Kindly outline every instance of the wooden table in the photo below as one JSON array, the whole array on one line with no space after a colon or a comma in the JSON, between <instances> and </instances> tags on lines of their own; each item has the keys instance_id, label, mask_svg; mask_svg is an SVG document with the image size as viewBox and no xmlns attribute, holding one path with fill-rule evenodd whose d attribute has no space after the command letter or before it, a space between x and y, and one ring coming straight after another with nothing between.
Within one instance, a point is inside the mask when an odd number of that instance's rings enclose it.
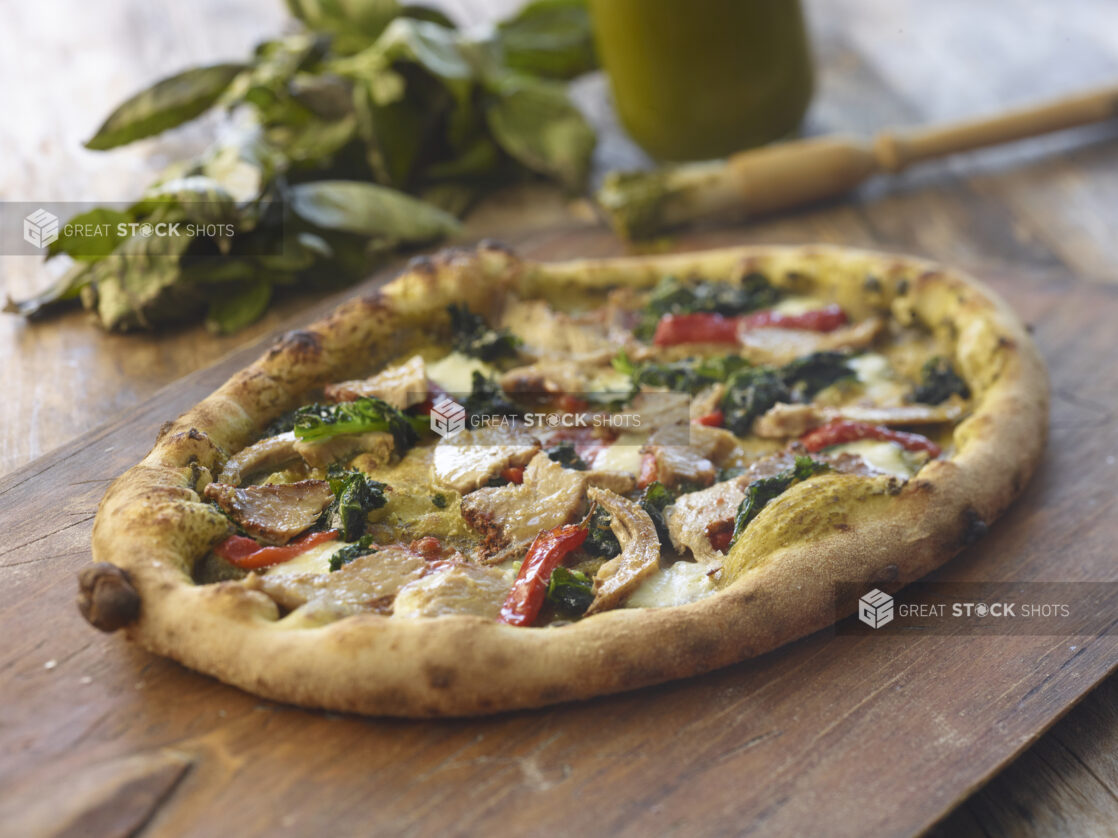
<instances>
[{"instance_id":1,"label":"wooden table","mask_svg":"<svg viewBox=\"0 0 1118 838\"><path fill-rule=\"evenodd\" d=\"M76 314L36 327L0 320L6 398L0 402L0 472L14 472L0 485L12 543L0 554L6 592L0 610L5 649L0 666L6 708L0 722L0 824L21 816L40 828L111 799L115 807L100 813L123 830L153 826L201 833L226 821L254 833L270 826L291 835L322 830L336 811L348 830L378 822L374 806L361 821L362 804L392 785L393 765L412 779L401 791L416 814L379 823L415 832L519 823L512 795L571 803L572 776L591 807L548 822L585 831L622 831L611 811L657 831L744 831L750 824L734 821L733 794L697 770L679 772L676 760L714 759L739 770L775 745L739 715L757 677L792 678L787 661L809 659L815 639L762 662L677 686L577 707L478 722L420 725L342 719L266 704L87 631L68 606L73 568L85 561L89 517L106 481L57 485L39 513L19 488L84 465L120 471L147 445L108 430L35 461L43 453L102 423L153 428L241 363L239 355L178 385L175 380L308 315L309 301L292 301L243 334L218 340L190 328L157 338L103 335ZM819 240L915 252L969 268L994 282L1029 317L1039 317L1065 295L1089 315L1092 301L1109 306L1118 272L1118 130L1105 126L929 167L864 190L853 199L730 231L690 235L677 247L731 240L796 242ZM172 4L131 1L114 4L20 4L9 11L0 69L5 79L36 79L3 89L0 151L11 164L0 173L0 196L7 200L127 198L164 162L201 145L205 125L109 155L81 151L79 145L110 107L137 85L190 63L234 57L284 24L279 2ZM1080 0L1071 11L1040 0L923 4L910 0L820 0L808 4L822 74L807 129L868 131L882 126L958 117L1112 80L1118 69L1118 9L1102 0ZM1062 834L1111 831L1118 822L1118 682L1111 678L938 827L941 834ZM588 222L584 207L535 187L497 196L473 216L466 235L503 234L542 254L567 255L571 247L604 253L618 246ZM694 696L710 703L711 723L695 729L694 744L675 752L626 719L648 713L647 725L671 728L665 708ZM993 756L975 739L971 772L949 761L925 766L930 779L955 772L979 783L1066 709L1058 702ZM600 81L589 80L577 92L604 130L598 169L641 159L612 123ZM888 799L866 809L874 833L909 832L949 809L966 785L913 811L890 813ZM592 766L565 742L571 725L600 724L602 712L624 730ZM1115 399L1081 403L1056 381L1062 421L1085 422L1114 437ZM4 290L19 296L46 282L43 268L30 258L0 257ZM337 785L327 812L296 782L301 772ZM623 801L594 798L590 769L600 772L604 787L628 792ZM477 18L478 0L447 3L463 19ZM222 791L281 783L254 798ZM44 559L38 540L67 545ZM368 784L351 774L374 764ZM680 781L670 789L656 778L666 772ZM770 829L789 821L757 819ZM1078 696L1073 677L1061 689Z\"/></svg>"}]
</instances>

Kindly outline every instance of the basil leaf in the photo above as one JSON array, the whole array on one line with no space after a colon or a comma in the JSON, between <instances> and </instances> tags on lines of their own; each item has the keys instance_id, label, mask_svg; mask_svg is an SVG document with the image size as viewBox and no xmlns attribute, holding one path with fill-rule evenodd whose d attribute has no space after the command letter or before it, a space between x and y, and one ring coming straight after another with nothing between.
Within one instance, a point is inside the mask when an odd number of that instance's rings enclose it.
<instances>
[{"instance_id":1,"label":"basil leaf","mask_svg":"<svg viewBox=\"0 0 1118 838\"><path fill-rule=\"evenodd\" d=\"M59 238L48 247L50 256L64 253L79 261L93 261L109 255L127 236L121 235L118 224L131 222L132 218L129 213L105 207L99 207L71 217L60 231ZM79 226L84 231L92 232L92 235L74 235Z\"/></svg>"},{"instance_id":2,"label":"basil leaf","mask_svg":"<svg viewBox=\"0 0 1118 838\"><path fill-rule=\"evenodd\" d=\"M389 23L401 13L401 7L398 0L286 0L287 9L309 29L328 33L334 36L332 47L340 53L350 53L359 50L378 37Z\"/></svg>"},{"instance_id":3,"label":"basil leaf","mask_svg":"<svg viewBox=\"0 0 1118 838\"><path fill-rule=\"evenodd\" d=\"M486 111L486 119L496 141L508 154L529 169L556 179L569 188L578 189L584 185L595 143L595 134L579 110L570 102L562 85L507 73L495 86L495 99Z\"/></svg>"},{"instance_id":4,"label":"basil leaf","mask_svg":"<svg viewBox=\"0 0 1118 838\"><path fill-rule=\"evenodd\" d=\"M92 150L106 150L154 135L193 119L211 107L239 73L246 69L246 64L226 63L190 69L161 81L128 99L114 110L85 146Z\"/></svg>"},{"instance_id":5,"label":"basil leaf","mask_svg":"<svg viewBox=\"0 0 1118 838\"><path fill-rule=\"evenodd\" d=\"M522 8L514 17L498 24L496 34L506 65L511 69L536 75L560 79L568 79L596 69L598 64L595 52L590 17L585 0L535 0Z\"/></svg>"},{"instance_id":6,"label":"basil leaf","mask_svg":"<svg viewBox=\"0 0 1118 838\"><path fill-rule=\"evenodd\" d=\"M211 301L205 319L206 328L216 334L231 334L259 319L265 311L271 299L272 289L271 283L262 278L257 278L239 284L229 291L227 286L223 286L220 294Z\"/></svg>"},{"instance_id":7,"label":"basil leaf","mask_svg":"<svg viewBox=\"0 0 1118 838\"><path fill-rule=\"evenodd\" d=\"M9 296L3 308L4 312L18 314L33 320L41 318L78 299L83 288L89 284L93 275L92 269L94 263L78 262L43 291L32 297L18 302Z\"/></svg>"},{"instance_id":8,"label":"basil leaf","mask_svg":"<svg viewBox=\"0 0 1118 838\"><path fill-rule=\"evenodd\" d=\"M459 223L452 215L396 190L372 184L354 181L316 181L297 185L291 188L292 210L304 220L322 228L385 238L395 242L418 243L434 240L458 231Z\"/></svg>"}]
</instances>

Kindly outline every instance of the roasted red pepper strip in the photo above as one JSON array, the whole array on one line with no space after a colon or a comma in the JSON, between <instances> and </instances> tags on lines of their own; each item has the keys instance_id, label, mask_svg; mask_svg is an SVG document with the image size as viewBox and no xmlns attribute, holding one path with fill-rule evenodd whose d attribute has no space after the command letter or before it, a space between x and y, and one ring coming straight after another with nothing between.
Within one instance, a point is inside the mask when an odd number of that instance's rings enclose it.
<instances>
[{"instance_id":1,"label":"roasted red pepper strip","mask_svg":"<svg viewBox=\"0 0 1118 838\"><path fill-rule=\"evenodd\" d=\"M214 549L215 554L238 567L245 570L255 570L287 561L315 546L336 539L339 533L336 529L317 532L307 533L284 546L262 546L252 539L237 535L230 536L218 544Z\"/></svg>"},{"instance_id":2,"label":"roasted red pepper strip","mask_svg":"<svg viewBox=\"0 0 1118 838\"><path fill-rule=\"evenodd\" d=\"M793 329L821 332L830 332L848 323L847 314L836 304L831 304L822 309L814 310L794 315L786 314L770 310L756 312L741 318L741 326L745 329L768 328Z\"/></svg>"},{"instance_id":3,"label":"roasted red pepper strip","mask_svg":"<svg viewBox=\"0 0 1118 838\"><path fill-rule=\"evenodd\" d=\"M809 452L817 452L824 448L834 445L868 439L896 442L908 451L924 451L934 458L941 455L941 448L929 439L918 434L898 431L882 426L847 420L837 420L815 429L801 437L801 441Z\"/></svg>"},{"instance_id":4,"label":"roasted red pepper strip","mask_svg":"<svg viewBox=\"0 0 1118 838\"><path fill-rule=\"evenodd\" d=\"M584 524L564 525L542 533L536 537L529 549L514 583L502 607L498 621L519 627L531 625L537 617L542 606L552 573L569 553L581 546L587 535L588 527Z\"/></svg>"},{"instance_id":5,"label":"roasted red pepper strip","mask_svg":"<svg viewBox=\"0 0 1118 838\"><path fill-rule=\"evenodd\" d=\"M641 466L640 473L638 477L637 487L643 489L647 487L657 480L659 469L655 454L650 451L645 451L641 456Z\"/></svg>"},{"instance_id":6,"label":"roasted red pepper strip","mask_svg":"<svg viewBox=\"0 0 1118 838\"><path fill-rule=\"evenodd\" d=\"M510 483L519 484L523 484L524 467L511 466L503 469L500 473L501 477Z\"/></svg>"},{"instance_id":7,"label":"roasted red pepper strip","mask_svg":"<svg viewBox=\"0 0 1118 838\"><path fill-rule=\"evenodd\" d=\"M720 410L716 410L708 414L697 417L692 420L694 423L711 427L722 427L724 420L724 413Z\"/></svg>"},{"instance_id":8,"label":"roasted red pepper strip","mask_svg":"<svg viewBox=\"0 0 1118 838\"><path fill-rule=\"evenodd\" d=\"M848 323L848 318L842 308L835 303L824 308L793 315L770 310L761 311L737 317L728 317L715 313L669 314L663 316L658 323L652 342L658 346L670 346L685 343L738 343L740 331L761 328L774 328L830 332Z\"/></svg>"},{"instance_id":9,"label":"roasted red pepper strip","mask_svg":"<svg viewBox=\"0 0 1118 838\"><path fill-rule=\"evenodd\" d=\"M670 346L685 343L738 343L739 317L727 317L714 313L694 313L690 314L668 314L661 317L654 334L653 343L657 346Z\"/></svg>"}]
</instances>

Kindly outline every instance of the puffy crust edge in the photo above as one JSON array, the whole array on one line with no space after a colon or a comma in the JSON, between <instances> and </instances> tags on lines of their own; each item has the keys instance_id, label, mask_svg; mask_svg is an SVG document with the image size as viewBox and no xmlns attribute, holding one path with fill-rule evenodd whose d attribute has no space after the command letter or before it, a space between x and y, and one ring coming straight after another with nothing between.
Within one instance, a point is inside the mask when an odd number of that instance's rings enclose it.
<instances>
[{"instance_id":1,"label":"puffy crust edge","mask_svg":"<svg viewBox=\"0 0 1118 838\"><path fill-rule=\"evenodd\" d=\"M150 650L262 696L301 705L370 714L418 717L468 715L581 699L699 674L767 651L829 625L854 610L855 601L835 603L835 584L900 588L948 560L1004 511L1026 484L1042 453L1047 428L1048 386L1044 365L1029 335L1005 304L976 280L925 261L835 247L741 247L679 255L547 263L524 262L499 246L484 243L475 251L445 251L412 264L397 280L370 296L348 302L318 324L282 336L265 355L163 430L149 456L113 483L101 503L93 531L93 559L119 566L140 597L139 617L126 628L129 638ZM558 628L522 629L464 616L412 620L364 614L316 628L286 626L270 598L235 583L195 586L189 568L225 531L225 523L194 491L200 469L213 469L309 389L358 372L358 363L406 350L407 342L440 327L446 302L463 299L480 310L491 310L509 291L554 296L618 284L647 285L666 272L718 276L743 263L767 270L789 285L812 275L851 307L892 306L893 312L957 334L957 361L977 389L974 411L955 431L957 451L950 461L934 461L902 487L890 481L824 476L798 486L764 511L726 561L729 585L704 600L678 607L610 611Z\"/></svg>"}]
</instances>

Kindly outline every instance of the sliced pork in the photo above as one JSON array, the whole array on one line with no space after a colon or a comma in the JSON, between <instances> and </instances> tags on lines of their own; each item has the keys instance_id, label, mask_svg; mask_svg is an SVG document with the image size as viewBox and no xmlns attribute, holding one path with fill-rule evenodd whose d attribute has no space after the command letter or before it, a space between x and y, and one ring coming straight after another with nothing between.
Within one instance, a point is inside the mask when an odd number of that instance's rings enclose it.
<instances>
[{"instance_id":1,"label":"sliced pork","mask_svg":"<svg viewBox=\"0 0 1118 838\"><path fill-rule=\"evenodd\" d=\"M602 565L595 576L593 589L594 598L586 613L590 614L618 607L633 593L643 580L659 570L660 542L654 525L650 517L639 505L608 490L590 488L587 496L611 514L610 526L621 548L620 554Z\"/></svg>"},{"instance_id":2,"label":"sliced pork","mask_svg":"<svg viewBox=\"0 0 1118 838\"><path fill-rule=\"evenodd\" d=\"M478 555L484 562L495 563L525 549L538 533L569 522L581 511L587 484L586 472L564 468L542 452L536 454L525 470L522 483L495 488L482 488L464 497L461 503L461 513L466 522L484 537Z\"/></svg>"},{"instance_id":3,"label":"sliced pork","mask_svg":"<svg viewBox=\"0 0 1118 838\"><path fill-rule=\"evenodd\" d=\"M305 480L294 483L240 487L222 483L209 483L203 493L204 497L217 503L246 533L264 543L275 545L285 544L314 524L334 498L328 482L319 480Z\"/></svg>"},{"instance_id":4,"label":"sliced pork","mask_svg":"<svg viewBox=\"0 0 1118 838\"><path fill-rule=\"evenodd\" d=\"M493 427L464 431L451 438L441 440L435 448L432 468L434 483L464 494L484 486L507 468L523 466L529 462L540 448L539 442L526 432Z\"/></svg>"},{"instance_id":5,"label":"sliced pork","mask_svg":"<svg viewBox=\"0 0 1118 838\"><path fill-rule=\"evenodd\" d=\"M402 364L388 368L369 378L342 382L329 385L325 388L326 398L336 402L352 401L360 397L374 397L379 398L396 408L402 410L425 401L428 396L428 386L425 363L421 356L416 355Z\"/></svg>"}]
</instances>

